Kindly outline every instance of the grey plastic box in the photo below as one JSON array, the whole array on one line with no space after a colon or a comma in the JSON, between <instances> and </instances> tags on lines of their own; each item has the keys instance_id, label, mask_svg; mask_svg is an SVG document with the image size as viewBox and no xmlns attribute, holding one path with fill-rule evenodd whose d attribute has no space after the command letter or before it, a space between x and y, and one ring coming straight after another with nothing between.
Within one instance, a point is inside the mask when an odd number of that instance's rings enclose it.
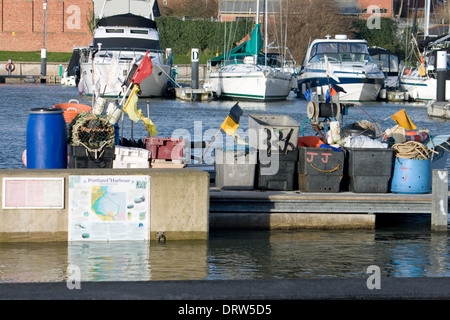
<instances>
[{"instance_id":1,"label":"grey plastic box","mask_svg":"<svg viewBox=\"0 0 450 320\"><path fill-rule=\"evenodd\" d=\"M224 150L220 148L215 148L215 186L224 189L245 190L254 189L255 181L255 175L257 159L257 155L256 151L234 150Z\"/></svg>"},{"instance_id":2,"label":"grey plastic box","mask_svg":"<svg viewBox=\"0 0 450 320\"><path fill-rule=\"evenodd\" d=\"M284 152L294 150L296 149L298 141L298 136L300 125L299 123L289 116L285 115L267 114L251 114L248 116L249 122L249 130L248 134L250 147L260 150L266 151L270 148L270 152Z\"/></svg>"}]
</instances>

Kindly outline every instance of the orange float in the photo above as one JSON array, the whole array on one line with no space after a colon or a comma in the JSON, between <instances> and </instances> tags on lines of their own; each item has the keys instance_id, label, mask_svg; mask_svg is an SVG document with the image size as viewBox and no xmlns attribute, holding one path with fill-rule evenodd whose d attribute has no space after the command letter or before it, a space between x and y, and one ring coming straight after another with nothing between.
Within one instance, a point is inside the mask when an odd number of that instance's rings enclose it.
<instances>
[{"instance_id":1,"label":"orange float","mask_svg":"<svg viewBox=\"0 0 450 320\"><path fill-rule=\"evenodd\" d=\"M416 141L421 142L425 141L428 137L428 134L425 132L409 131L405 131L405 135L406 141Z\"/></svg>"},{"instance_id":2,"label":"orange float","mask_svg":"<svg viewBox=\"0 0 450 320\"><path fill-rule=\"evenodd\" d=\"M66 123L70 123L80 112L87 112L92 110L93 109L89 106L84 104L80 104L77 100L71 100L67 103L62 103L54 105L53 108L60 108L64 111L63 115Z\"/></svg>"}]
</instances>

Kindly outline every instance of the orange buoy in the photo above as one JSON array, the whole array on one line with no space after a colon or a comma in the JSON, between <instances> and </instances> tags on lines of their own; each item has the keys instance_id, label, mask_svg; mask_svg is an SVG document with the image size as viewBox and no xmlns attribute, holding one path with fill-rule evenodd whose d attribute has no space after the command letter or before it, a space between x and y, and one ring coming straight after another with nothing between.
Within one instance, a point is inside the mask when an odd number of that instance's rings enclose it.
<instances>
[{"instance_id":1,"label":"orange buoy","mask_svg":"<svg viewBox=\"0 0 450 320\"><path fill-rule=\"evenodd\" d=\"M428 137L428 134L425 132L410 131L406 131L405 134L406 141L414 141L421 142L425 141Z\"/></svg>"},{"instance_id":2,"label":"orange buoy","mask_svg":"<svg viewBox=\"0 0 450 320\"><path fill-rule=\"evenodd\" d=\"M53 108L59 108L63 109L63 113L64 119L66 123L70 123L80 112L85 112L90 111L93 109L89 106L84 104L80 104L77 100L71 100L67 103L62 103L54 105Z\"/></svg>"}]
</instances>

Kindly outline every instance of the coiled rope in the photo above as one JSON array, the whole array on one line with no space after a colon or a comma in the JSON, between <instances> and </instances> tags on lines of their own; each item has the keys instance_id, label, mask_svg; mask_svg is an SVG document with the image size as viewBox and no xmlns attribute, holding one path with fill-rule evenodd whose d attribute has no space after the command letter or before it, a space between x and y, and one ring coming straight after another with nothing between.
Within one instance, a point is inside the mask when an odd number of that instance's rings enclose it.
<instances>
[{"instance_id":1,"label":"coiled rope","mask_svg":"<svg viewBox=\"0 0 450 320\"><path fill-rule=\"evenodd\" d=\"M430 158L431 153L439 153L431 149L430 149L423 144L419 142L415 141L407 141L409 142L395 144L391 147L395 150L396 157L410 159L425 160Z\"/></svg>"}]
</instances>

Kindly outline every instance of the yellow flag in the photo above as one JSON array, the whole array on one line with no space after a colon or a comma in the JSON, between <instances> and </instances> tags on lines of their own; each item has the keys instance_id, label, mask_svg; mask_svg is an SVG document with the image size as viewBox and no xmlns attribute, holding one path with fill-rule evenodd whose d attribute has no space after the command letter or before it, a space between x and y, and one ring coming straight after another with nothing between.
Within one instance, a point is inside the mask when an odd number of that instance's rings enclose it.
<instances>
[{"instance_id":1,"label":"yellow flag","mask_svg":"<svg viewBox=\"0 0 450 320\"><path fill-rule=\"evenodd\" d=\"M132 90L127 100L123 109L129 116L132 121L137 122L138 122L140 118L138 114L137 107L138 98L137 93L139 90L139 86L135 85Z\"/></svg>"},{"instance_id":2,"label":"yellow flag","mask_svg":"<svg viewBox=\"0 0 450 320\"><path fill-rule=\"evenodd\" d=\"M222 124L221 127L227 135L233 135L239 126L239 124L234 121L230 116L227 116L227 117Z\"/></svg>"},{"instance_id":3,"label":"yellow flag","mask_svg":"<svg viewBox=\"0 0 450 320\"><path fill-rule=\"evenodd\" d=\"M152 120L143 116L141 108L138 112L138 114L141 120L144 122L146 129L150 136L154 136L159 133L158 132L156 129L156 127L152 121Z\"/></svg>"},{"instance_id":4,"label":"yellow flag","mask_svg":"<svg viewBox=\"0 0 450 320\"><path fill-rule=\"evenodd\" d=\"M411 120L406 113L404 109L402 109L390 117L398 124L398 125L408 130L413 130L417 128L416 126Z\"/></svg>"}]
</instances>

